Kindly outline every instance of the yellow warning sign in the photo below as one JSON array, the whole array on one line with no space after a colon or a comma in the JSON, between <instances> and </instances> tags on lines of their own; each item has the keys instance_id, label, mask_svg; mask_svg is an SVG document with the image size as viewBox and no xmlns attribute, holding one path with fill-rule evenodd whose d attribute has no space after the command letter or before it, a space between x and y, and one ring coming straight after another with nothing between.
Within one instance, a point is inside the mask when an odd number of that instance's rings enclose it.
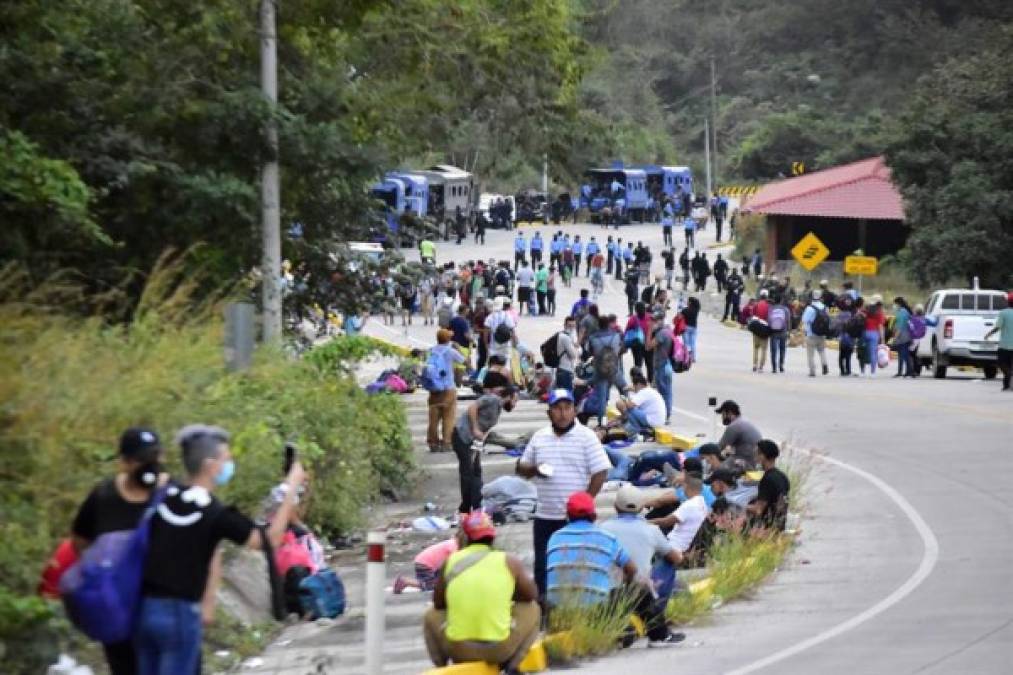
<instances>
[{"instance_id":1,"label":"yellow warning sign","mask_svg":"<svg viewBox=\"0 0 1013 675\"><path fill-rule=\"evenodd\" d=\"M824 261L829 255L830 251L814 233L810 232L799 241L791 250L792 255L805 270L811 271Z\"/></svg>"},{"instance_id":2,"label":"yellow warning sign","mask_svg":"<svg viewBox=\"0 0 1013 675\"><path fill-rule=\"evenodd\" d=\"M791 172L793 176L800 176L805 173L805 163L801 161L792 162Z\"/></svg>"},{"instance_id":3,"label":"yellow warning sign","mask_svg":"<svg viewBox=\"0 0 1013 675\"><path fill-rule=\"evenodd\" d=\"M878 258L867 256L846 256L844 263L844 272L849 275L874 276L878 274Z\"/></svg>"}]
</instances>

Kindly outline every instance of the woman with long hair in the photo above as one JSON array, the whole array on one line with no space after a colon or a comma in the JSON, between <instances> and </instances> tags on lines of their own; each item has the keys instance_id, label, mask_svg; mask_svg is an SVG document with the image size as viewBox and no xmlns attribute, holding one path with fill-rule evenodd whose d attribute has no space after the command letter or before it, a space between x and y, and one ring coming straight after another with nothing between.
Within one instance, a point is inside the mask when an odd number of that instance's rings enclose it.
<instances>
[{"instance_id":1,"label":"woman with long hair","mask_svg":"<svg viewBox=\"0 0 1013 675\"><path fill-rule=\"evenodd\" d=\"M870 375L875 376L878 363L878 347L884 340L885 315L881 296L877 294L870 297L870 302L865 313L865 327L864 338L866 350L866 359L870 368Z\"/></svg>"},{"instance_id":2,"label":"woman with long hair","mask_svg":"<svg viewBox=\"0 0 1013 675\"><path fill-rule=\"evenodd\" d=\"M898 369L894 377L914 377L914 371L911 353L912 337L910 327L912 315L912 309L903 297L898 296L894 300L895 313L893 327L894 336L891 344L898 354Z\"/></svg>"}]
</instances>

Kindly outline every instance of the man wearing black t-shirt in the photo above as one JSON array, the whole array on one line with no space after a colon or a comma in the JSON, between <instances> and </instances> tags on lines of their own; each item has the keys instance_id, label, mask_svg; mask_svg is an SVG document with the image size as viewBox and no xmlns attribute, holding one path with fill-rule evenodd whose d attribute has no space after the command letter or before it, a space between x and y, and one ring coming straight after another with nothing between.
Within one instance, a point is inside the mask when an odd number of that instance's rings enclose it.
<instances>
[{"instance_id":1,"label":"man wearing black t-shirt","mask_svg":"<svg viewBox=\"0 0 1013 675\"><path fill-rule=\"evenodd\" d=\"M79 554L89 547L99 536L112 532L136 529L149 501L153 488L168 478L162 471L163 450L158 436L151 428L128 428L121 436L119 446L119 471L114 477L103 480L89 494L79 509L71 528L73 546ZM137 671L137 661L132 641L104 644L103 649L112 675L134 675Z\"/></svg>"},{"instance_id":2,"label":"man wearing black t-shirt","mask_svg":"<svg viewBox=\"0 0 1013 675\"><path fill-rule=\"evenodd\" d=\"M756 499L749 504L748 510L752 517L752 525L756 527L771 528L781 531L785 529L790 487L790 482L786 474L775 466L779 451L777 444L768 439L762 439L757 445L759 460L764 472L759 485Z\"/></svg>"},{"instance_id":3,"label":"man wearing black t-shirt","mask_svg":"<svg viewBox=\"0 0 1013 675\"><path fill-rule=\"evenodd\" d=\"M215 488L224 485L232 478L236 467L229 448L229 435L222 428L192 424L181 430L177 436L188 481L170 483L152 521L142 587L142 599L135 642L140 675L160 675L164 673L194 673L197 665L202 637L201 600L208 584L209 568L219 542L224 539L258 550L263 546L261 533L250 519L218 501L212 493ZM304 479L303 468L294 461L285 481L289 488L267 531L267 535L274 547L279 545L293 515L295 496Z\"/></svg>"}]
</instances>

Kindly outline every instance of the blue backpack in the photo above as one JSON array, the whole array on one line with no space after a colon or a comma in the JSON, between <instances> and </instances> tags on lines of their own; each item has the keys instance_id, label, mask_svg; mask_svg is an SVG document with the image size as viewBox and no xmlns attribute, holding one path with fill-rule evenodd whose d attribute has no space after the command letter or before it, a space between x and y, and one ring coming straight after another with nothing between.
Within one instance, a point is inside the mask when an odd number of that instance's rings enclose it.
<instances>
[{"instance_id":1,"label":"blue backpack","mask_svg":"<svg viewBox=\"0 0 1013 675\"><path fill-rule=\"evenodd\" d=\"M157 508L165 498L166 492L164 487L154 494L136 529L111 532L99 536L72 567L61 577L59 587L68 616L77 628L90 638L105 644L125 641L132 636L140 603L143 574L149 539L151 520Z\"/></svg>"},{"instance_id":2,"label":"blue backpack","mask_svg":"<svg viewBox=\"0 0 1013 675\"><path fill-rule=\"evenodd\" d=\"M447 376L447 366L445 358L440 354L431 349L420 379L420 383L426 391L433 392L445 391L445 387L439 382Z\"/></svg>"},{"instance_id":3,"label":"blue backpack","mask_svg":"<svg viewBox=\"0 0 1013 675\"><path fill-rule=\"evenodd\" d=\"M299 584L299 598L304 614L313 619L325 617L334 618L344 613L346 603L345 590L343 584L337 574L332 569L323 569L317 573L304 578Z\"/></svg>"}]
</instances>

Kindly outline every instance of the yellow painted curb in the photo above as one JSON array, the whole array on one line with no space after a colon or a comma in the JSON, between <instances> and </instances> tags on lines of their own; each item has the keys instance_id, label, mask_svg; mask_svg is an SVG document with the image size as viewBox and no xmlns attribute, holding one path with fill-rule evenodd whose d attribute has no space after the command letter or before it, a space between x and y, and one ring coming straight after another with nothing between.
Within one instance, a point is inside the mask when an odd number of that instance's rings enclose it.
<instances>
[{"instance_id":1,"label":"yellow painted curb","mask_svg":"<svg viewBox=\"0 0 1013 675\"><path fill-rule=\"evenodd\" d=\"M500 671L498 666L484 662L467 662L469 663L454 664L447 666L424 671L422 675L498 675Z\"/></svg>"},{"instance_id":2,"label":"yellow painted curb","mask_svg":"<svg viewBox=\"0 0 1013 675\"><path fill-rule=\"evenodd\" d=\"M518 668L521 672L530 673L539 672L548 669L548 656L542 640L535 642L529 650L523 661L519 664Z\"/></svg>"}]
</instances>

